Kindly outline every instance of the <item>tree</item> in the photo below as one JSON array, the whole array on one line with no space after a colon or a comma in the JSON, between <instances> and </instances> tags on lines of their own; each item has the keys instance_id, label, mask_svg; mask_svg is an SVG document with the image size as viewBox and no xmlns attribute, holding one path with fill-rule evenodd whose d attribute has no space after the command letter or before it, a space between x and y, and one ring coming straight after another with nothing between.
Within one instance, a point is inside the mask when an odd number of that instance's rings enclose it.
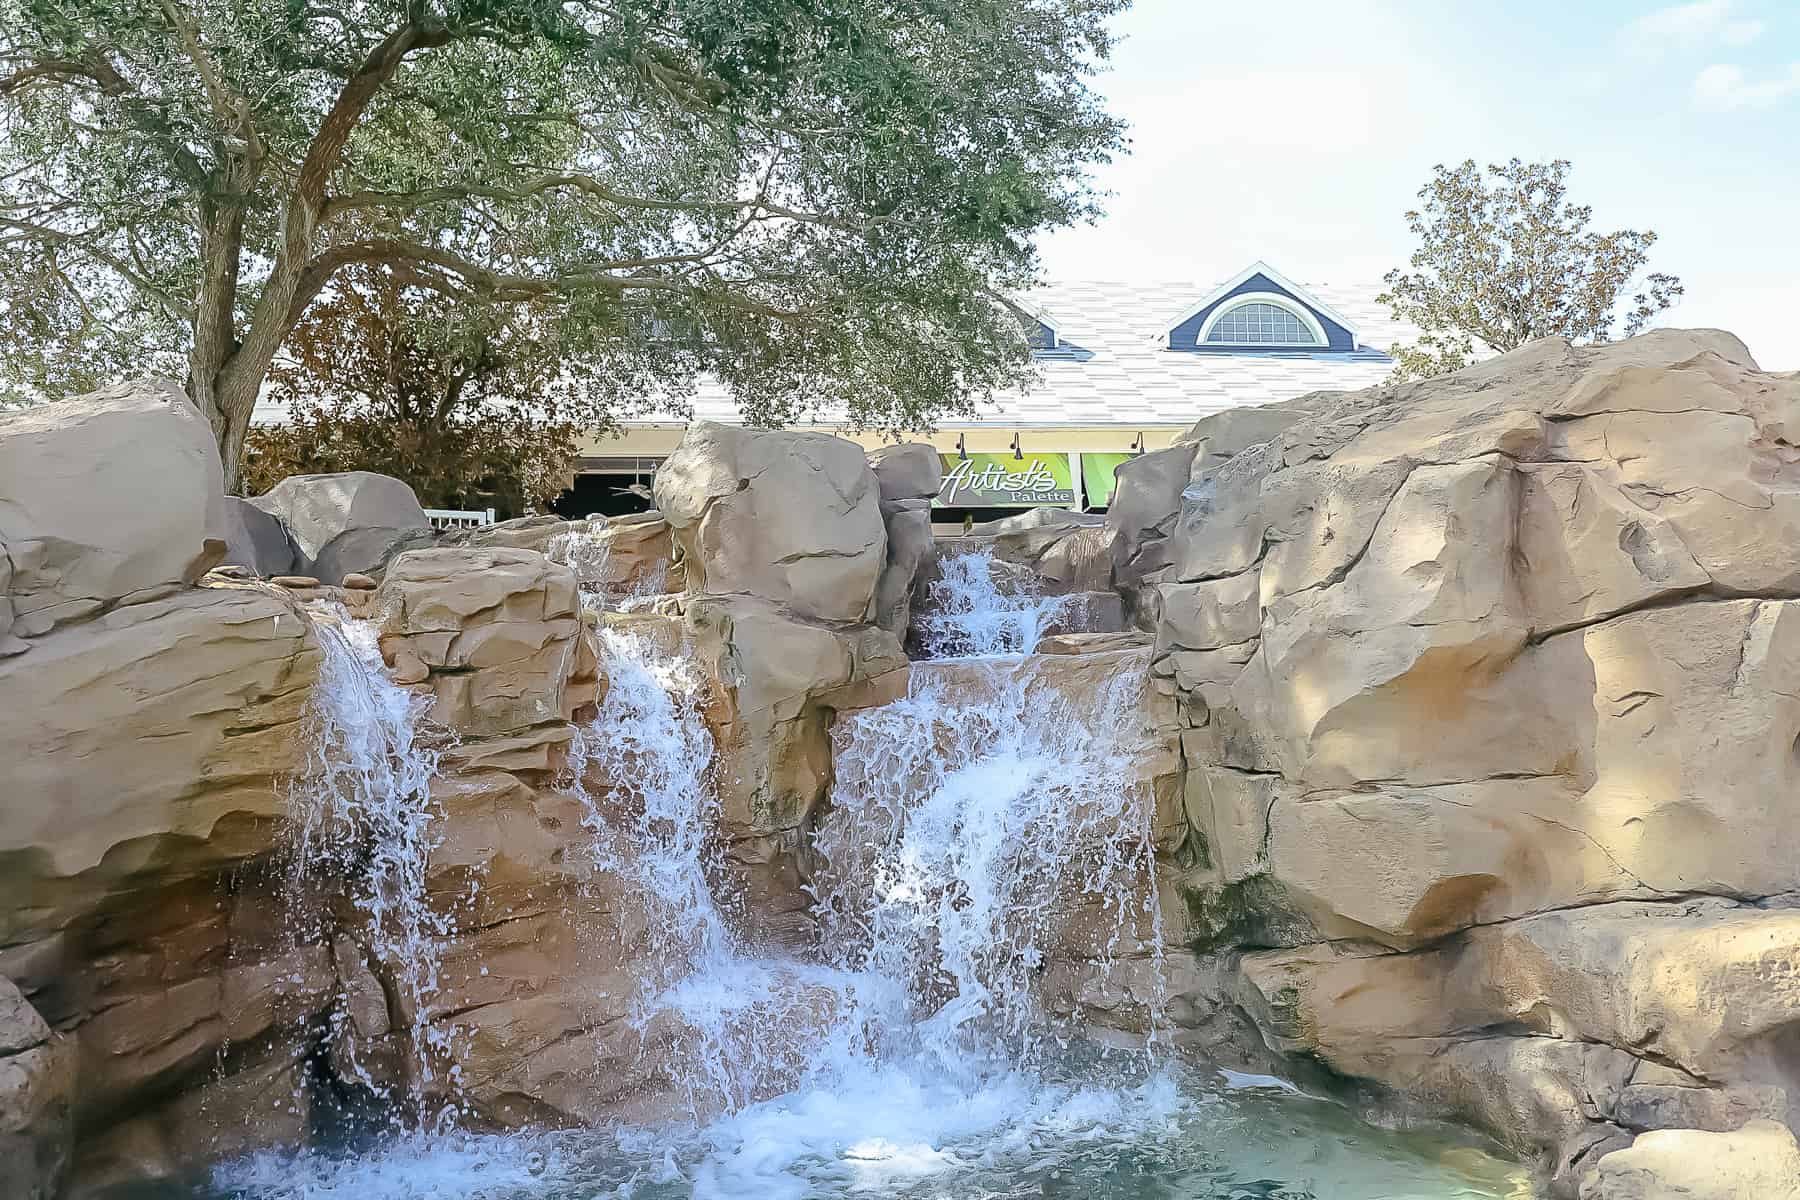
<instances>
[{"instance_id":1,"label":"tree","mask_svg":"<svg viewBox=\"0 0 1800 1200\"><path fill-rule=\"evenodd\" d=\"M1537 337L1558 336L1579 342L1608 340L1620 314L1621 298L1631 289L1657 235L1627 229L1604 234L1589 230L1591 207L1566 203L1568 161L1526 164L1515 158L1505 165L1488 165L1484 174L1471 159L1454 168L1438 165L1430 182L1419 192L1423 208L1406 213L1407 224L1419 241L1408 271L1392 270L1383 278L1388 288L1378 299L1422 332L1416 345L1393 347L1398 378L1429 376L1457 370L1471 362L1478 344L1503 353ZM1640 332L1654 315L1669 308L1684 290L1675 276L1653 272L1641 280L1624 313L1624 336Z\"/></svg>"},{"instance_id":2,"label":"tree","mask_svg":"<svg viewBox=\"0 0 1800 1200\"><path fill-rule=\"evenodd\" d=\"M337 279L331 295L313 306L295 328L270 373L268 398L289 414L281 424L251 425L242 486L247 494L259 494L290 474L360 470L382 471L405 480L428 508L495 508L508 517L546 505L566 487L580 429L563 415L580 390L579 379L563 368L550 326L531 305L463 309L428 289L406 287L387 267L352 267Z\"/></svg>"},{"instance_id":3,"label":"tree","mask_svg":"<svg viewBox=\"0 0 1800 1200\"><path fill-rule=\"evenodd\" d=\"M193 0L0 0L0 366L28 387L65 392L125 371L177 368L217 434L232 484L255 400L290 331L347 267L378 265L461 306L538 305L563 351L589 362L578 407L593 416L659 397L681 402L704 371L729 385L752 423L779 424L834 400L864 425L916 428L1026 377L1029 359L997 294L1026 286L1035 274L1034 234L1095 213L1085 170L1121 145L1121 126L1101 111L1085 80L1110 49L1105 22L1122 0Z\"/></svg>"}]
</instances>

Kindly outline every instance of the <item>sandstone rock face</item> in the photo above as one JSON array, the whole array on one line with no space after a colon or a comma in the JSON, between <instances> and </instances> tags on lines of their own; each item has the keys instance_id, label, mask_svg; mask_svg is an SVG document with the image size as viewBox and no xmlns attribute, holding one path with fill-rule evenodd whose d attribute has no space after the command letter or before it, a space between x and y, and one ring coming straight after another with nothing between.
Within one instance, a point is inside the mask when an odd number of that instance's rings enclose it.
<instances>
[{"instance_id":1,"label":"sandstone rock face","mask_svg":"<svg viewBox=\"0 0 1800 1200\"><path fill-rule=\"evenodd\" d=\"M1634 1130L1785 1115L1800 1076L1783 1050L1800 981L1786 896L1800 889L1800 826L1792 818L1800 712L1790 680L1800 663L1800 454L1789 442L1800 416L1800 380L1760 372L1735 338L1707 331L1662 331L1600 348L1543 341L1449 377L1202 421L1186 438L1196 457L1155 588L1155 716L1178 755L1186 844L1171 858L1192 944L1209 951L1254 944L1227 990L1272 1044L1482 1123L1541 1160L1561 1193Z\"/></svg>"},{"instance_id":2,"label":"sandstone rock face","mask_svg":"<svg viewBox=\"0 0 1800 1200\"><path fill-rule=\"evenodd\" d=\"M592 631L578 604L575 570L531 550L503 546L433 549L399 556L377 592L352 571L344 588L293 575L291 587L253 582L242 568L182 581L210 558L204 506L148 505L134 492L92 489L129 533L143 511L171 522L128 563L94 538L10 537L0 587L25 606L30 653L0 656L0 762L6 763L0 843L0 1194L26 1196L122 1194L155 1179L180 1188L207 1161L268 1145L305 1143L325 1107L381 1087L385 1104L457 1102L477 1120L499 1125L666 1113L674 1094L660 1050L624 1018L650 949L631 897L594 864L587 805L614 802L631 782L571 774L576 722L587 721L601 692ZM408 984L418 965L372 922L359 838L380 839L371 829L336 830L351 846L326 868L296 850L314 788L355 788L354 771L329 756L320 675L327 653L351 653L331 624L372 619L395 673L433 700L415 734L437 759L420 812L420 898L385 896L420 906L440 961L430 987ZM162 422L184 427L162 399L124 393L97 409L36 410L35 457L55 461L60 439L85 439L84 466L160 455ZM655 557L658 521L630 522L642 562ZM361 489L352 486L350 534L359 534ZM157 495L184 498L172 466ZM56 553L26 559L11 551L46 544ZM464 1070L453 1084L443 1057L452 1053ZM362 543L318 542L328 556Z\"/></svg>"},{"instance_id":3,"label":"sandstone rock face","mask_svg":"<svg viewBox=\"0 0 1800 1200\"><path fill-rule=\"evenodd\" d=\"M1632 1146L1605 1155L1580 1189L1580 1200L1792 1200L1800 1195L1800 1147L1788 1127L1769 1121L1754 1121L1731 1133L1672 1130L1643 1134Z\"/></svg>"},{"instance_id":4,"label":"sandstone rock face","mask_svg":"<svg viewBox=\"0 0 1800 1200\"><path fill-rule=\"evenodd\" d=\"M904 640L910 623L913 598L920 585L922 575L934 561L935 543L930 520L929 501L916 500L884 501L881 506L887 537L887 559L877 583L872 618L877 625Z\"/></svg>"},{"instance_id":5,"label":"sandstone rock face","mask_svg":"<svg viewBox=\"0 0 1800 1200\"><path fill-rule=\"evenodd\" d=\"M905 541L891 561L876 475L857 445L824 435L756 432L697 422L657 474L656 498L672 529L688 592L682 606L687 637L712 683L714 704L707 717L718 750L714 768L733 889L741 894L745 933L753 943L803 946L815 935L805 883L805 835L830 785L832 711L905 693L907 661L897 636L903 583L912 578L930 523L919 530L910 500L887 502ZM876 598L885 571L888 585Z\"/></svg>"},{"instance_id":6,"label":"sandstone rock face","mask_svg":"<svg viewBox=\"0 0 1800 1200\"><path fill-rule=\"evenodd\" d=\"M382 656L400 682L428 687L435 697L432 719L460 732L489 735L545 723L567 723L594 704L598 690L591 638L584 636L574 571L529 550L447 548L404 552L391 564L373 602L379 616Z\"/></svg>"},{"instance_id":7,"label":"sandstone rock face","mask_svg":"<svg viewBox=\"0 0 1800 1200\"><path fill-rule=\"evenodd\" d=\"M63 622L81 619L120 602L190 584L221 558L226 532L220 461L209 426L177 386L164 379L125 384L73 399L29 407L0 416L0 580L0 653L7 653L8 638L36 638Z\"/></svg>"},{"instance_id":8,"label":"sandstone rock face","mask_svg":"<svg viewBox=\"0 0 1800 1200\"><path fill-rule=\"evenodd\" d=\"M723 831L746 898L747 933L756 941L793 947L809 943L814 931L800 860L806 831L829 787L831 771L830 719L838 707L859 707L905 694L908 663L895 634L872 624L842 630L796 620L767 601L746 597L691 597L685 621L697 655L716 682L717 705L708 717L717 749L715 781L721 800Z\"/></svg>"},{"instance_id":9,"label":"sandstone rock face","mask_svg":"<svg viewBox=\"0 0 1800 1200\"><path fill-rule=\"evenodd\" d=\"M700 422L691 425L681 444L658 471L654 488L658 506L674 534L678 560L686 566L688 590L704 594L746 594L767 599L802 619L854 623L867 620L886 551L878 485L861 449L851 442L821 434L760 431Z\"/></svg>"},{"instance_id":10,"label":"sandstone rock face","mask_svg":"<svg viewBox=\"0 0 1800 1200\"><path fill-rule=\"evenodd\" d=\"M1122 592L1135 597L1148 579L1159 578L1171 564L1169 540L1180 511L1182 494L1188 485L1196 454L1196 445L1179 443L1166 449L1144 453L1119 465L1115 474L1116 484L1105 519L1110 542L1112 581Z\"/></svg>"},{"instance_id":11,"label":"sandstone rock face","mask_svg":"<svg viewBox=\"0 0 1800 1200\"><path fill-rule=\"evenodd\" d=\"M64 1039L70 1087L60 1094L84 1132L100 1139L155 1109L164 1174L216 1152L219 1122L242 1128L246 1113L219 1105L201 1114L189 1104L216 1077L227 1091L263 1067L281 1039L331 1003L330 973L286 925L269 859L282 838L288 781L305 761L304 713L320 661L314 628L288 596L276 588L215 580L157 599L122 605L36 638L31 654L0 661L0 759L8 763L8 803L0 806L0 975L13 981ZM274 1109L261 1108L260 1126L275 1134Z\"/></svg>"},{"instance_id":12,"label":"sandstone rock face","mask_svg":"<svg viewBox=\"0 0 1800 1200\"><path fill-rule=\"evenodd\" d=\"M868 460L877 480L880 499L884 501L915 499L931 500L938 495L942 481L942 460L934 447L921 443L907 443L880 448L869 455Z\"/></svg>"},{"instance_id":13,"label":"sandstone rock face","mask_svg":"<svg viewBox=\"0 0 1800 1200\"><path fill-rule=\"evenodd\" d=\"M288 477L250 503L279 519L296 551L295 569L336 585L349 573L374 573L402 547L431 545L430 524L411 489L397 478L361 471Z\"/></svg>"},{"instance_id":14,"label":"sandstone rock face","mask_svg":"<svg viewBox=\"0 0 1800 1200\"><path fill-rule=\"evenodd\" d=\"M162 599L127 606L36 639L31 654L0 660L0 760L6 763L9 802L0 809L0 946L49 937L111 897L128 895L144 877L168 879L211 870L269 848L286 800L275 783L303 761L297 730L319 662L312 627L286 596L255 584L191 588Z\"/></svg>"},{"instance_id":15,"label":"sandstone rock face","mask_svg":"<svg viewBox=\"0 0 1800 1200\"><path fill-rule=\"evenodd\" d=\"M56 1200L66 1170L74 1138L73 1109L75 1078L72 1044L52 1032L36 1011L11 983L0 976L0 1191L19 1200Z\"/></svg>"}]
</instances>

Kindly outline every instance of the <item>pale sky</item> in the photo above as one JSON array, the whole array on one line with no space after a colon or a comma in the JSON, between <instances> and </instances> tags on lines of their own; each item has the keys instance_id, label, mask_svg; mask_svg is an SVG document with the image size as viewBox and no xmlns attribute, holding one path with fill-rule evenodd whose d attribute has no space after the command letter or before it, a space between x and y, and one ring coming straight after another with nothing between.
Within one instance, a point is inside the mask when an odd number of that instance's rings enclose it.
<instances>
[{"instance_id":1,"label":"pale sky","mask_svg":"<svg viewBox=\"0 0 1800 1200\"><path fill-rule=\"evenodd\" d=\"M1131 126L1132 152L1097 176L1111 195L1102 222L1050 235L1040 246L1051 278L1218 282L1259 257L1299 282L1374 284L1412 250L1403 215L1437 162L1567 158L1573 162L1570 199L1593 205L1595 227L1651 229L1660 234L1649 267L1680 275L1688 291L1663 324L1725 327L1744 339L1765 369L1800 370L1800 5L1790 0L1706 0L1670 6L1561 0L1496 3L1411 0L1323 3L1312 0L1139 0L1116 23L1122 41L1098 87Z\"/></svg>"}]
</instances>

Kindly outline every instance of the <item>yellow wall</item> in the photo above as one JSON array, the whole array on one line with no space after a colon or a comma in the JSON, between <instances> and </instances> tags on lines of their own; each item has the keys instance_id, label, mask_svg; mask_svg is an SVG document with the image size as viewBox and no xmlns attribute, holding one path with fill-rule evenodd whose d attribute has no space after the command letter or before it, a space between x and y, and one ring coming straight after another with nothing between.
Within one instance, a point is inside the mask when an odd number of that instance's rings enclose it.
<instances>
[{"instance_id":1,"label":"yellow wall","mask_svg":"<svg viewBox=\"0 0 1800 1200\"><path fill-rule=\"evenodd\" d=\"M1145 450L1167 448L1189 425L1173 426L1120 426L1017 429L1024 452L1124 452L1133 449L1133 441L1142 433ZM630 427L614 438L582 438L579 453L585 457L637 456L662 457L672 452L683 436L684 426ZM1000 452L1009 450L1016 429L1002 426L984 426L977 428L947 426L929 435L914 435L901 440L929 442L944 453L955 453L959 434L964 435L968 452ZM895 440L877 433L859 433L809 426L803 428L833 433L871 449L890 443Z\"/></svg>"}]
</instances>

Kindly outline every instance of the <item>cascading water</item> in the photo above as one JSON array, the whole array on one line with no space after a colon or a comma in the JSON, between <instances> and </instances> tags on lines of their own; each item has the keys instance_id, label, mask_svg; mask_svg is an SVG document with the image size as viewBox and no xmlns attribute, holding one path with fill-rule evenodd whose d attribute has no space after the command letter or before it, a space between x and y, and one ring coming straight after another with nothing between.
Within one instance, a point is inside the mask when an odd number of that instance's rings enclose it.
<instances>
[{"instance_id":1,"label":"cascading water","mask_svg":"<svg viewBox=\"0 0 1800 1200\"><path fill-rule=\"evenodd\" d=\"M450 918L426 900L428 857L439 839L439 814L429 792L438 769L439 751L422 744L418 727L431 702L392 682L383 668L374 624L352 618L341 606L329 605L316 612L323 661L309 710L308 763L296 780L288 805L296 829L295 864L301 874L343 880L346 896L361 913L367 951L391 981L411 1042L408 1086L415 1096L432 1084L451 1050L444 1034L428 1020L428 1002L439 986L439 941L449 932ZM364 1072L361 1081L378 1093L386 1089Z\"/></svg>"},{"instance_id":2,"label":"cascading water","mask_svg":"<svg viewBox=\"0 0 1800 1200\"><path fill-rule=\"evenodd\" d=\"M1021 654L1031 651L1050 624L1080 600L1075 597L1042 595L1032 582L1022 581L1005 590L996 582L997 566L992 550L986 548L944 555L939 561L939 577L928 586L929 603L920 620L922 644L929 658Z\"/></svg>"},{"instance_id":3,"label":"cascading water","mask_svg":"<svg viewBox=\"0 0 1800 1200\"><path fill-rule=\"evenodd\" d=\"M1139 708L1148 655L1125 655L1088 695L1060 688L1041 659L914 664L911 694L896 703L863 711L837 729L836 786L816 843L828 865L818 907L826 945L840 947L846 961L912 988L922 1036L935 1057L949 1063L998 1055L1012 1063L1036 1058L1039 1014L1032 986L1061 930L1083 908L1099 916L1098 959L1108 960L1143 921L1149 954L1160 953L1160 929L1149 883L1153 860L1148 804L1135 780L1137 763L1149 750Z\"/></svg>"},{"instance_id":4,"label":"cascading water","mask_svg":"<svg viewBox=\"0 0 1800 1200\"><path fill-rule=\"evenodd\" d=\"M1508 1195L1514 1184L1505 1167L1465 1149L1459 1167L1433 1161L1441 1142L1370 1132L1340 1108L1278 1088L1233 1092L1159 1054L1100 1050L1046 1016L1035 990L1050 959L1075 952L1103 969L1113 954L1159 954L1146 787L1138 779L1143 655L1117 653L1076 668L1019 655L916 664L908 697L846 718L834 732L836 782L814 846L821 860L815 900L823 950L817 959L759 957L740 945L711 888L717 808L698 670L648 636L611 628L601 632L609 694L574 748L576 772L598 781L586 800L593 861L640 899L654 962L642 973L634 1010L640 1028L679 1026L668 1069L686 1089L692 1120L680 1125L402 1140L373 1155L254 1155L217 1172L219 1194L262 1200L383 1200L441 1195L476 1200L593 1200L597 1197L1162 1197L1366 1200ZM956 610L970 629L1004 627L982 601ZM1022 617L1005 637L1022 645L1032 617Z\"/></svg>"}]
</instances>

